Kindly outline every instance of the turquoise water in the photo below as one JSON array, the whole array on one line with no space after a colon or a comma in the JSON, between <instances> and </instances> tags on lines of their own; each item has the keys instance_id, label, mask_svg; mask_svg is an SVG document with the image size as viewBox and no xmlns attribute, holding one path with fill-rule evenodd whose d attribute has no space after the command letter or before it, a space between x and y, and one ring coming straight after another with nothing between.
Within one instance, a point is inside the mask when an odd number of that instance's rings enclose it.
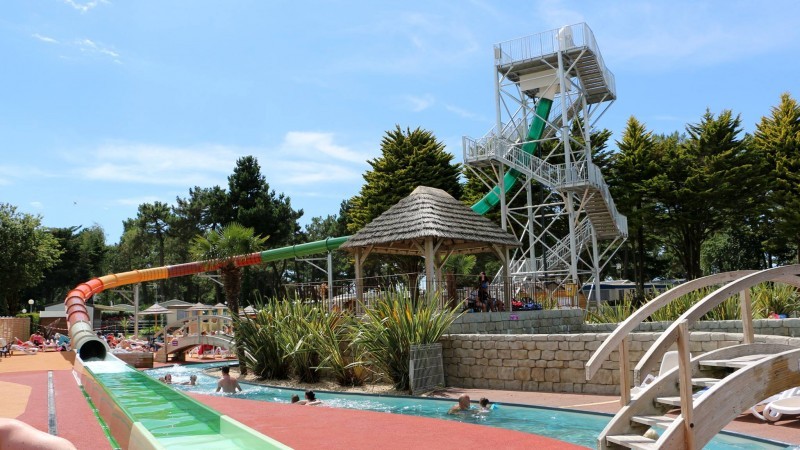
<instances>
[{"instance_id":1,"label":"turquoise water","mask_svg":"<svg viewBox=\"0 0 800 450\"><path fill-rule=\"evenodd\" d=\"M548 408L511 405L499 405L487 415L448 415L447 411L455 403L452 399L445 400L414 397L394 397L371 395L318 392L317 396L327 406L419 416L458 421L514 430L550 437L590 448L596 448L596 438L610 420L610 416ZM220 395L215 393L217 378L206 375L203 370L212 367L224 365L229 363L213 363L191 366L175 366L149 370L145 373L156 379L168 373L172 374L174 383L187 382L191 374L198 375L198 386L172 385L178 389L205 394ZM243 392L235 395L240 398L283 403L289 403L292 395L299 394L303 398L303 392L299 390L269 387L242 382ZM721 433L704 448L709 450L751 449L783 449L787 447Z\"/></svg>"}]
</instances>

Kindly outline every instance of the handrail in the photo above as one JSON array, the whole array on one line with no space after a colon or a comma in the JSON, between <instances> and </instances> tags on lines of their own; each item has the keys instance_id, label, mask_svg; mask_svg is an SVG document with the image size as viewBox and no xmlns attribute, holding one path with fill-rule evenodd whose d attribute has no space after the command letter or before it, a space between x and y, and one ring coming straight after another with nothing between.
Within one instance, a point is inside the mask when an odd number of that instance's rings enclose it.
<instances>
[{"instance_id":1,"label":"handrail","mask_svg":"<svg viewBox=\"0 0 800 450\"><path fill-rule=\"evenodd\" d=\"M659 295L646 303L618 325L616 329L604 340L585 365L586 373L586 379L590 380L600 368L603 362L607 360L611 352L617 349L622 341L640 324L654 313L676 299L691 292L711 286L728 282L758 271L754 270L728 272L711 275L686 282L675 287Z\"/></svg>"},{"instance_id":2,"label":"handrail","mask_svg":"<svg viewBox=\"0 0 800 450\"><path fill-rule=\"evenodd\" d=\"M199 316L188 317L174 321L166 325L153 336L154 339L159 337L169 330L183 328L192 322L198 322L209 319L218 319L219 323L226 322L232 323L233 319L229 316L225 315L197 315Z\"/></svg>"},{"instance_id":3,"label":"handrail","mask_svg":"<svg viewBox=\"0 0 800 450\"><path fill-rule=\"evenodd\" d=\"M800 371L798 367L800 360L800 349L792 349L769 357L738 370L710 388L694 404L695 417L703 417L702 426L693 427L694 441L697 448L702 448L720 431L743 411L762 400L783 391L797 386L800 382ZM669 426L658 441L662 448L684 448L684 429L680 429L682 425L676 421ZM735 395L724 395L723 390L727 393L735 391Z\"/></svg>"},{"instance_id":4,"label":"handrail","mask_svg":"<svg viewBox=\"0 0 800 450\"><path fill-rule=\"evenodd\" d=\"M800 287L800 264L796 264L755 272L728 283L699 301L685 312L668 327L648 350L634 369L634 379L638 381L641 373L650 371L661 356L677 339L677 330L679 323L685 320L691 325L715 307L734 295L762 282L777 281Z\"/></svg>"}]
</instances>

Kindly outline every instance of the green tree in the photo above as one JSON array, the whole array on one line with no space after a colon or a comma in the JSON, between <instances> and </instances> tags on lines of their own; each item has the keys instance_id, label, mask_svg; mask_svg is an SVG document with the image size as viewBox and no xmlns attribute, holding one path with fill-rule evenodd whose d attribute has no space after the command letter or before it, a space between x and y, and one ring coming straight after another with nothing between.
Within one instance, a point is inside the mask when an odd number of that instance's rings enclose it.
<instances>
[{"instance_id":1,"label":"green tree","mask_svg":"<svg viewBox=\"0 0 800 450\"><path fill-rule=\"evenodd\" d=\"M191 245L191 253L196 259L213 261L221 264L219 270L224 288L226 301L232 316L238 317L240 295L242 284L242 267L237 265L235 257L255 252L261 250L269 237L256 236L254 230L234 222L225 226L219 230L210 230L203 236L196 236ZM245 360L242 353L242 347L237 345L239 360L242 367L242 373L246 374Z\"/></svg>"},{"instance_id":2,"label":"green tree","mask_svg":"<svg viewBox=\"0 0 800 450\"><path fill-rule=\"evenodd\" d=\"M652 185L652 180L660 171L660 159L652 132L648 129L632 115L628 120L620 141L616 141L619 151L613 155L608 174L613 198L620 211L628 217L629 239L625 246L632 250L632 264L626 263L624 267L633 266L633 279L636 284L635 298L637 303L644 302L644 283L651 278L647 272L648 251L652 246L653 237L647 226L652 224L652 220L655 210Z\"/></svg>"},{"instance_id":3,"label":"green tree","mask_svg":"<svg viewBox=\"0 0 800 450\"><path fill-rule=\"evenodd\" d=\"M741 120L728 109L716 116L707 110L699 123L688 125L686 129L688 136L685 141L676 145L669 145L665 150L664 166L661 172L654 180L657 190L660 225L667 246L678 257L686 277L693 279L702 276L700 261L701 248L705 240L728 224L741 219L748 208L759 202L758 194L763 191L763 179L758 171L758 163L755 153L749 150L741 137Z\"/></svg>"},{"instance_id":4,"label":"green tree","mask_svg":"<svg viewBox=\"0 0 800 450\"><path fill-rule=\"evenodd\" d=\"M294 210L291 205L291 199L272 190L261 172L260 166L256 158L251 155L238 159L232 175L228 177L228 223L235 222L254 229L257 235L269 236L269 248L275 248L299 243L301 239L301 229L298 221L303 215L303 210ZM244 277L244 292L251 293L257 291L266 293L266 297L275 297L282 293L281 284L288 265L288 261L275 261L267 264L267 271L263 268L253 268L246 271Z\"/></svg>"},{"instance_id":5,"label":"green tree","mask_svg":"<svg viewBox=\"0 0 800 450\"><path fill-rule=\"evenodd\" d=\"M357 196L352 199L351 220L349 224L349 232L355 232L380 215L409 194L417 187L422 185L442 189L458 199L461 195L462 188L459 182L460 164L452 164L454 156L446 152L445 147L431 132L419 128L402 130L399 125L393 130L387 131L381 143L381 156L368 162L372 168L364 174L365 183Z\"/></svg>"},{"instance_id":6,"label":"green tree","mask_svg":"<svg viewBox=\"0 0 800 450\"><path fill-rule=\"evenodd\" d=\"M769 203L772 209L771 214L774 219L774 227L772 245L779 247L781 242L789 242L795 251L795 262L800 262L800 105L787 93L783 93L779 105L772 108L770 117L763 117L755 130L753 146L765 155L770 172L770 192Z\"/></svg>"},{"instance_id":7,"label":"green tree","mask_svg":"<svg viewBox=\"0 0 800 450\"><path fill-rule=\"evenodd\" d=\"M41 217L17 212L17 208L9 204L0 203L0 270L0 315L15 314L20 310L20 294L22 290L34 286L39 283L45 272L56 264L62 252L55 237L41 226Z\"/></svg>"},{"instance_id":8,"label":"green tree","mask_svg":"<svg viewBox=\"0 0 800 450\"><path fill-rule=\"evenodd\" d=\"M67 292L79 283L107 273L109 269L106 259L109 250L105 243L105 235L101 227L95 224L91 227L82 229L78 226L62 228L53 228L47 230L57 241L62 253L57 263L43 273L41 281L35 286L25 291L25 296L49 302L63 301Z\"/></svg>"},{"instance_id":9,"label":"green tree","mask_svg":"<svg viewBox=\"0 0 800 450\"><path fill-rule=\"evenodd\" d=\"M418 186L425 186L442 189L457 199L461 196L462 188L459 180L460 164L452 164L453 156L445 151L445 146L430 132L419 128L402 130L399 125L393 130L387 131L381 142L381 156L368 162L372 168L363 175L365 182L358 195L351 199L349 231L356 232L407 196ZM418 284L417 277L421 269L421 261L419 257L398 256L385 259L391 263L383 266L373 261L365 265L365 274L369 276L385 271L409 275L408 285L413 291L416 298Z\"/></svg>"}]
</instances>

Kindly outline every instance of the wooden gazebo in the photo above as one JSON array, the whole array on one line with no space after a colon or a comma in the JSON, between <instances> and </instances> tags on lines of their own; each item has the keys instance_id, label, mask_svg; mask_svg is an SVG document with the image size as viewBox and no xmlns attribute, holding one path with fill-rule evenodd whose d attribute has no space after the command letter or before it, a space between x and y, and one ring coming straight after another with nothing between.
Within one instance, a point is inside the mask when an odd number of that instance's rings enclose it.
<instances>
[{"instance_id":1,"label":"wooden gazebo","mask_svg":"<svg viewBox=\"0 0 800 450\"><path fill-rule=\"evenodd\" d=\"M358 301L363 301L363 275L362 266L366 258L373 253L422 256L425 260L426 290L431 293L435 281L442 281L442 267L450 256L456 254L493 253L503 262L504 300L509 308L510 291L508 281L508 249L521 246L514 236L498 227L495 223L476 213L441 189L419 186L414 191L364 227L339 248L352 252L355 256L356 294Z\"/></svg>"}]
</instances>

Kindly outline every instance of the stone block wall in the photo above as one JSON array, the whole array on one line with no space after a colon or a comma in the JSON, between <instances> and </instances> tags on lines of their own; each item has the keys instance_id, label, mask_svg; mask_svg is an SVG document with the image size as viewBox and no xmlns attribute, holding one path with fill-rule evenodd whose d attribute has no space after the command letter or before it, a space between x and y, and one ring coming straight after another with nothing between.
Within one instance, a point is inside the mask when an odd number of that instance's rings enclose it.
<instances>
[{"instance_id":1,"label":"stone block wall","mask_svg":"<svg viewBox=\"0 0 800 450\"><path fill-rule=\"evenodd\" d=\"M444 364L447 386L453 387L552 392L569 392L614 395L619 395L619 375L618 352L612 352L608 360L604 362L592 380L585 380L585 365L591 355L608 335L607 333L585 333L581 334L532 334L510 335L473 334L449 335L442 338ZM695 332L691 334L691 351L694 355L741 343L741 334L708 332ZM661 333L632 333L631 338L630 353L631 367L635 366ZM800 347L800 338L769 336L757 336L755 341L790 344Z\"/></svg>"},{"instance_id":2,"label":"stone block wall","mask_svg":"<svg viewBox=\"0 0 800 450\"><path fill-rule=\"evenodd\" d=\"M562 309L556 310L473 313L464 314L453 323L447 331L452 334L552 334L576 332L581 331L584 321L584 311L580 309Z\"/></svg>"},{"instance_id":3,"label":"stone block wall","mask_svg":"<svg viewBox=\"0 0 800 450\"><path fill-rule=\"evenodd\" d=\"M800 337L800 318L791 318L787 319L758 319L753 321L754 329L754 333L760 335L772 335L779 336ZM702 321L696 322L689 328L693 331L720 332L729 333L742 333L742 322L738 320L729 320L727 321ZM673 322L643 322L634 330L638 332L664 332ZM585 332L603 333L612 331L616 328L617 324L583 324L581 329Z\"/></svg>"}]
</instances>

